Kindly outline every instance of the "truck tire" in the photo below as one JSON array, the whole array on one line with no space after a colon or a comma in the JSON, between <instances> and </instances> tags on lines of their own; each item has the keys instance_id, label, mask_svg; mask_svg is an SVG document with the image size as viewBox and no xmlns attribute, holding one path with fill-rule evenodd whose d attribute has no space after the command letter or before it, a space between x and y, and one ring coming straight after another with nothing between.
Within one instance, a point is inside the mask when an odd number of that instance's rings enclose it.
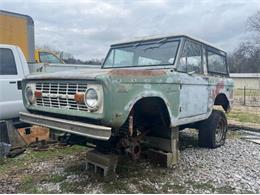
<instances>
[{"instance_id":1,"label":"truck tire","mask_svg":"<svg viewBox=\"0 0 260 195\"><path fill-rule=\"evenodd\" d=\"M199 139L198 143L200 147L215 148L222 146L225 142L227 130L228 129L227 124L227 120L225 114L221 111L217 110L213 110L209 118L203 121L199 124Z\"/></svg>"}]
</instances>

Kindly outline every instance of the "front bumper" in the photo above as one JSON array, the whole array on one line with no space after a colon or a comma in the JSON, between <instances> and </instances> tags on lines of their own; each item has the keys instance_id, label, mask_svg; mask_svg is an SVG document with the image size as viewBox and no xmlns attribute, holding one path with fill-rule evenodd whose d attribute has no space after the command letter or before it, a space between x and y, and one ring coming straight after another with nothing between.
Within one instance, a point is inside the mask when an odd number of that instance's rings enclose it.
<instances>
[{"instance_id":1,"label":"front bumper","mask_svg":"<svg viewBox=\"0 0 260 195\"><path fill-rule=\"evenodd\" d=\"M111 128L109 127L102 126L91 124L80 122L62 119L51 117L35 114L20 112L20 120L27 123L46 127L62 131L69 133L75 134L91 138L99 140L107 140L110 138L111 134Z\"/></svg>"}]
</instances>

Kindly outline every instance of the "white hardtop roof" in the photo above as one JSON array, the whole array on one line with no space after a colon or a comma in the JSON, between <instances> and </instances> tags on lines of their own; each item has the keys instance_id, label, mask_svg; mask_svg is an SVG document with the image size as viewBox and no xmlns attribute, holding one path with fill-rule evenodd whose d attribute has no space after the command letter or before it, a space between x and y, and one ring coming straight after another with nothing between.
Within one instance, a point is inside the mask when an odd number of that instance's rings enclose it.
<instances>
[{"instance_id":1,"label":"white hardtop roof","mask_svg":"<svg viewBox=\"0 0 260 195\"><path fill-rule=\"evenodd\" d=\"M118 45L131 43L143 41L153 40L166 38L183 37L189 38L202 43L210 46L225 52L226 53L224 50L216 46L215 46L208 42L201 39L197 38L196 37L185 34L167 34L165 35L152 35L136 37L136 38L129 40L124 40L120 42L113 44L110 46L114 46Z\"/></svg>"},{"instance_id":2,"label":"white hardtop roof","mask_svg":"<svg viewBox=\"0 0 260 195\"><path fill-rule=\"evenodd\" d=\"M230 73L230 77L233 78L259 78L260 80L260 73Z\"/></svg>"}]
</instances>

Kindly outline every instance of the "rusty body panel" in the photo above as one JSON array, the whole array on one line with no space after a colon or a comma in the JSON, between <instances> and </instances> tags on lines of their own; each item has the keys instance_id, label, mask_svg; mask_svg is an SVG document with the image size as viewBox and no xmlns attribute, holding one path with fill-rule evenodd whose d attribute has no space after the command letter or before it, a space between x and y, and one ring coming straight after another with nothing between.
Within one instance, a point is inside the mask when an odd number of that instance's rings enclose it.
<instances>
[{"instance_id":1,"label":"rusty body panel","mask_svg":"<svg viewBox=\"0 0 260 195\"><path fill-rule=\"evenodd\" d=\"M114 130L120 129L128 119L129 115L136 104L146 98L158 99L165 104L170 120L170 126L175 127L207 119L211 113L216 99L219 95L223 95L227 107L231 107L233 95L233 81L229 78L228 73L224 74L211 74L207 69L207 61L203 59L203 69L202 73L191 72L191 73L179 71L180 60L185 42L191 38L185 37L177 37L179 42L173 64L169 65L137 67L126 67L122 68L104 67L100 69L89 69L66 72L62 72L40 75L29 75L23 82L23 95L24 103L27 109L32 112L37 112L47 116L55 114L59 116L68 118L73 117L82 122L84 118L87 122L91 119L92 123L108 127ZM26 96L25 90L28 85L36 85L37 82L44 83L54 83L53 86L58 82L68 86L81 83L86 85L86 91L96 85L102 86L96 91L100 98L100 105L94 110L85 110L75 109L82 106L85 96L75 91L74 95L76 102L70 103L70 94L66 94L62 96L55 95L60 92L53 88L48 92L43 93L49 94L41 105L28 103ZM208 48L202 42L195 42L201 45L203 51ZM66 99L67 105L58 104L62 99ZM51 105L58 102L56 108ZM53 90L57 93L54 95L50 92ZM162 45L160 40L155 43ZM222 50L220 50L221 54L226 57ZM201 54L206 56L206 51ZM219 104L221 105L223 100L221 99ZM134 47L139 47L136 43Z\"/></svg>"},{"instance_id":2,"label":"rusty body panel","mask_svg":"<svg viewBox=\"0 0 260 195\"><path fill-rule=\"evenodd\" d=\"M143 70L127 69L121 69L117 70L116 69L112 70L109 74L112 76L121 76L134 77L138 77L161 76L166 74L167 73L163 70Z\"/></svg>"}]
</instances>

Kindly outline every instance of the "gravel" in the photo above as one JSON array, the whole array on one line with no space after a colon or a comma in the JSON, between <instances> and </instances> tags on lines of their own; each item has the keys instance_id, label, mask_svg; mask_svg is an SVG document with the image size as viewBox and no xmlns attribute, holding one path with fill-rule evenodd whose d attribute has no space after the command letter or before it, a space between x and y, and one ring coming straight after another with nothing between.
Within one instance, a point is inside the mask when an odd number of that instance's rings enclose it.
<instances>
[{"instance_id":1,"label":"gravel","mask_svg":"<svg viewBox=\"0 0 260 195\"><path fill-rule=\"evenodd\" d=\"M181 133L181 150L179 163L176 167L167 169L154 166L143 159L138 162L133 162L124 158L118 168L116 176L105 180L82 170L84 166L84 154L80 153L60 159L49 161L41 162L23 170L18 173L11 173L8 175L0 177L0 193L16 193L27 192L20 190L21 182L17 175L22 174L39 175L42 173L52 175L59 175L63 177L55 183L54 181L43 181L35 179L31 185L38 187L36 192L69 193L165 193L260 193L260 145L244 140L237 138L236 133L232 132L227 140L225 145L216 149L206 149L197 147L197 135L192 131L185 131Z\"/></svg>"},{"instance_id":2,"label":"gravel","mask_svg":"<svg viewBox=\"0 0 260 195\"><path fill-rule=\"evenodd\" d=\"M216 191L217 192L227 192L244 193L248 192L255 193L260 193L260 145L238 139L234 139L232 140L227 140L225 146L212 150L213 149L191 148L185 149L181 154L181 159L179 164L177 170L172 172L171 176L180 181L180 184L187 186L188 192L203 193L204 191L203 186L202 189L194 189L194 185L190 185L188 181L192 181L198 184L210 184L208 187L209 193Z\"/></svg>"}]
</instances>

